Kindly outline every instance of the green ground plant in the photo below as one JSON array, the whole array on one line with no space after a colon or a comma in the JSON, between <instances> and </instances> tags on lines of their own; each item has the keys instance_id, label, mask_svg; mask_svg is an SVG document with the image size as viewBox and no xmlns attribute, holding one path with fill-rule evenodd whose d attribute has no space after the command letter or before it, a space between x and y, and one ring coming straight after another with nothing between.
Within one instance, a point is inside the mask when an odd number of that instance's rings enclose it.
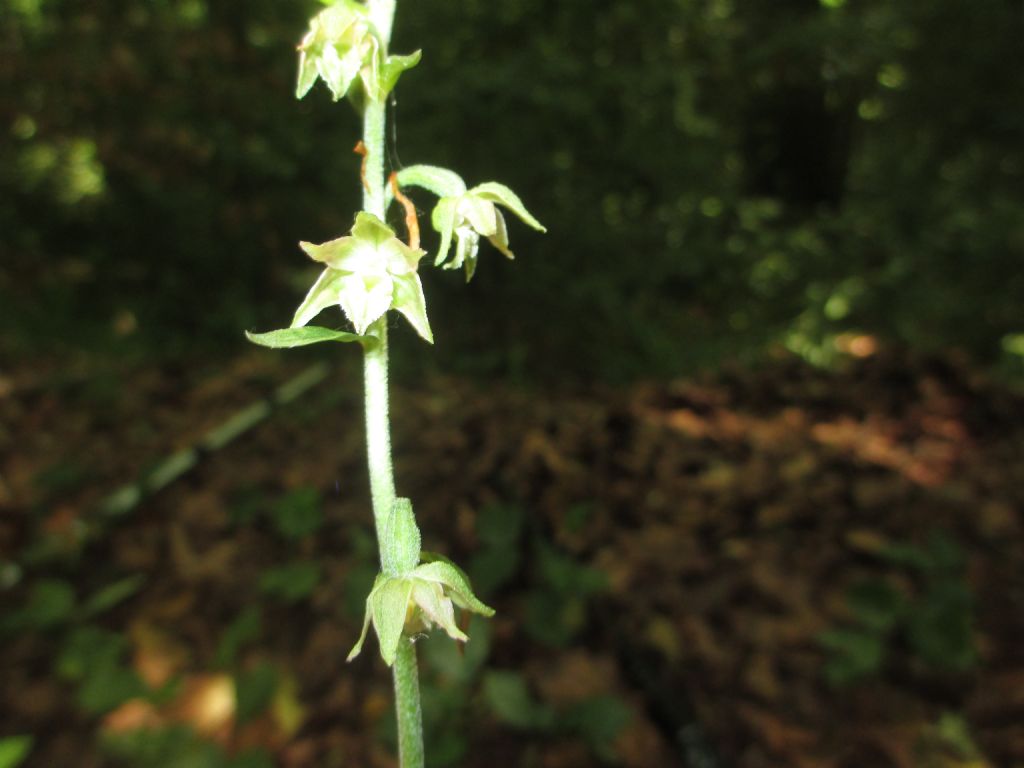
<instances>
[{"instance_id":1,"label":"green ground plant","mask_svg":"<svg viewBox=\"0 0 1024 768\"><path fill-rule=\"evenodd\" d=\"M865 578L852 584L845 597L851 620L845 625L822 633L818 640L828 654L824 673L828 683L839 687L852 684L878 674L886 667L896 647L904 646L911 664L928 673L961 673L971 670L977 662L973 625L973 595L964 575L964 553L949 535L936 531L931 533L924 547L911 544L894 544L878 553L883 561L900 569L903 579L888 577ZM914 585L909 592L905 586L906 582Z\"/></svg>"},{"instance_id":2,"label":"green ground plant","mask_svg":"<svg viewBox=\"0 0 1024 768\"><path fill-rule=\"evenodd\" d=\"M363 348L366 442L374 519L381 567L367 598L362 631L348 658L358 656L372 623L383 660L393 671L401 768L421 768L424 764L423 733L415 637L438 626L456 641L469 640L455 621L455 607L489 617L494 611L475 597L464 571L443 556L422 551L411 500L396 496L392 465L388 408L388 311L400 312L426 342L434 342L417 267L426 251L421 248L416 210L401 189L415 185L437 196L430 220L441 241L433 264L449 269L462 269L468 282L476 271L481 237L510 259L512 255L502 206L534 229L544 229L508 187L491 181L469 187L453 170L420 164L396 170L385 183L387 102L400 76L419 62L421 54L396 55L388 51L397 0L335 0L313 18L299 48L298 98L304 97L322 79L336 101L346 98L362 117L363 135L355 149L362 157L363 204L348 235L319 244L301 242L302 251L325 268L295 312L290 328L248 336L252 342L273 348L289 348L330 341L357 343ZM325 308L339 306L354 330L340 330L310 324ZM388 210L395 201L403 208L407 240L402 241L388 223Z\"/></svg>"}]
</instances>

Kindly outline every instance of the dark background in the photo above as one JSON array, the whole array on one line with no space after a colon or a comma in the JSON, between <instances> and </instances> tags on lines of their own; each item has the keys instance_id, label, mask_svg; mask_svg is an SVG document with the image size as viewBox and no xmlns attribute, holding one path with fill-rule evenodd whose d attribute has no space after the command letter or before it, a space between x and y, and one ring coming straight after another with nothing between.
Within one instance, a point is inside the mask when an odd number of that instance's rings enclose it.
<instances>
[{"instance_id":1,"label":"dark background","mask_svg":"<svg viewBox=\"0 0 1024 768\"><path fill-rule=\"evenodd\" d=\"M425 49L423 63L404 79L397 95L397 159L451 166L472 183L493 179L510 184L550 229L545 238L513 223L514 266L491 253L468 291L454 274L424 270L438 350L402 352L413 372L425 366L548 379L598 373L613 380L685 371L783 346L818 363L834 359L842 332L866 333L921 349L963 349L979 362L1020 368L1024 173L1024 96L1019 79L1024 11L1012 0L872 2L643 0L603 4L526 1L446 3L409 2L399 13L393 50ZM244 3L16 0L3 9L0 186L0 297L6 355L94 347L174 355L196 347L227 355L240 344L239 330L280 327L301 297L310 269L296 241L328 239L347 231L358 201L357 117L319 88L303 102L294 102L295 53L311 4L257 0Z\"/></svg>"}]
</instances>

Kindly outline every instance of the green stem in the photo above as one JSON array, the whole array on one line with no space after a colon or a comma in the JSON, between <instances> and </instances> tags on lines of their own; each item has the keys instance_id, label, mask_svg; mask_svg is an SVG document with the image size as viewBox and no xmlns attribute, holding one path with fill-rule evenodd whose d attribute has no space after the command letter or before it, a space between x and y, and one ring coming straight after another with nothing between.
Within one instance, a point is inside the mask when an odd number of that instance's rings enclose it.
<instances>
[{"instance_id":1,"label":"green stem","mask_svg":"<svg viewBox=\"0 0 1024 768\"><path fill-rule=\"evenodd\" d=\"M396 695L396 712L398 731L399 759L401 768L424 768L424 753L422 729L422 720L415 645L408 638L403 638L399 645L393 669L394 684Z\"/></svg>"},{"instance_id":2,"label":"green stem","mask_svg":"<svg viewBox=\"0 0 1024 768\"><path fill-rule=\"evenodd\" d=\"M395 489L391 451L388 396L388 355L387 318L386 314L370 326L369 333L377 337L379 343L366 346L364 360L364 388L368 466L375 524L379 546L383 549L386 522L395 500ZM415 645L404 638L399 646L393 672L399 740L400 768L424 768L421 709ZM368 98L364 108L363 125L363 142L366 152L365 163L363 209L384 221L386 216L384 165L386 113L386 101ZM396 0L369 0L370 15L386 51L391 32Z\"/></svg>"},{"instance_id":3,"label":"green stem","mask_svg":"<svg viewBox=\"0 0 1024 768\"><path fill-rule=\"evenodd\" d=\"M368 331L379 339L378 343L366 346L364 357L364 396L366 431L367 455L373 512L378 543L383 544L385 532L385 525L395 499L395 490L391 451L389 415L387 322L386 315L371 325Z\"/></svg>"}]
</instances>

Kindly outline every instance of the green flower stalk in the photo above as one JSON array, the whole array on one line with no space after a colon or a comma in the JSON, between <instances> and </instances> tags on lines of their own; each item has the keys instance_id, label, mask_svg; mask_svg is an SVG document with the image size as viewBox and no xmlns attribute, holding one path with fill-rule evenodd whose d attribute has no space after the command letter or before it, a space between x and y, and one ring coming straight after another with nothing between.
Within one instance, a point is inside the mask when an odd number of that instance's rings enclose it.
<instances>
[{"instance_id":1,"label":"green flower stalk","mask_svg":"<svg viewBox=\"0 0 1024 768\"><path fill-rule=\"evenodd\" d=\"M393 309L404 316L423 340L434 341L418 269L425 252L414 241L406 245L387 224L387 210L395 196L406 202L398 187L422 186L439 198L431 219L441 241L434 265L450 269L465 268L467 280L475 274L481 237L511 259L507 226L500 205L538 231L545 230L509 188L491 181L469 188L454 171L427 165L412 166L396 173L394 190L387 189L384 178L386 100L402 73L418 64L421 54L391 55L388 50L396 0L335 0L313 18L299 48L298 98L306 96L321 79L336 101L346 97L363 116L363 208L348 233L325 243L300 242L300 249L325 267L295 312L289 328L246 336L255 343L274 348L289 348L327 341L357 343L363 347L367 458L374 519L380 551L381 570L368 596L362 631L347 659L359 655L372 625L383 661L393 670L401 768L423 768L424 760L415 638L437 627L460 643L470 640L456 623L456 609L491 616L495 612L476 597L463 570L439 554L424 553L410 500L396 497L392 465L388 403L388 312ZM341 330L310 324L318 315L337 305L353 330ZM453 239L456 253L449 260Z\"/></svg>"}]
</instances>

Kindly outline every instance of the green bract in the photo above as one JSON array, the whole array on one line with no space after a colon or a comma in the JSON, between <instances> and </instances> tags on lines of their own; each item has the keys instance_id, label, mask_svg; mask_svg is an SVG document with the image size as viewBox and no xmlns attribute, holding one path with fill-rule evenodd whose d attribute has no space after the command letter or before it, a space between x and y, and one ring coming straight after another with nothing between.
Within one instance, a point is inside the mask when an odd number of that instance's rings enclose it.
<instances>
[{"instance_id":1,"label":"green bract","mask_svg":"<svg viewBox=\"0 0 1024 768\"><path fill-rule=\"evenodd\" d=\"M431 629L435 625L440 626L451 638L465 642L469 638L456 626L454 606L490 617L495 612L476 598L464 572L448 560L439 556L420 552L420 534L408 499L400 498L395 501L386 527L387 535L382 549L384 573L379 574L367 600L363 627L359 638L348 656L349 662L360 653L371 622L378 636L382 658L389 666L393 664L403 635ZM428 561L417 565L421 558Z\"/></svg>"},{"instance_id":2,"label":"green bract","mask_svg":"<svg viewBox=\"0 0 1024 768\"><path fill-rule=\"evenodd\" d=\"M498 203L506 207L532 228L543 232L547 230L527 210L517 195L504 185L493 182L487 182L455 196L444 196L440 198L432 213L433 228L441 234L441 241L435 264L451 270L465 266L467 282L471 279L475 271L480 237L485 237L500 251L510 259L514 257L509 245L506 223L502 213L497 207ZM456 242L455 256L445 264L454 234Z\"/></svg>"},{"instance_id":3,"label":"green bract","mask_svg":"<svg viewBox=\"0 0 1024 768\"><path fill-rule=\"evenodd\" d=\"M314 260L325 264L326 268L311 288L292 319L291 328L304 326L326 307L338 304L355 327L357 334L364 335L369 325L393 308L402 313L424 339L432 343L432 334L427 317L422 287L416 269L425 251L410 247L397 238L391 229L372 214L362 212L357 215L351 234L319 245L306 242L300 243L301 248Z\"/></svg>"}]
</instances>

